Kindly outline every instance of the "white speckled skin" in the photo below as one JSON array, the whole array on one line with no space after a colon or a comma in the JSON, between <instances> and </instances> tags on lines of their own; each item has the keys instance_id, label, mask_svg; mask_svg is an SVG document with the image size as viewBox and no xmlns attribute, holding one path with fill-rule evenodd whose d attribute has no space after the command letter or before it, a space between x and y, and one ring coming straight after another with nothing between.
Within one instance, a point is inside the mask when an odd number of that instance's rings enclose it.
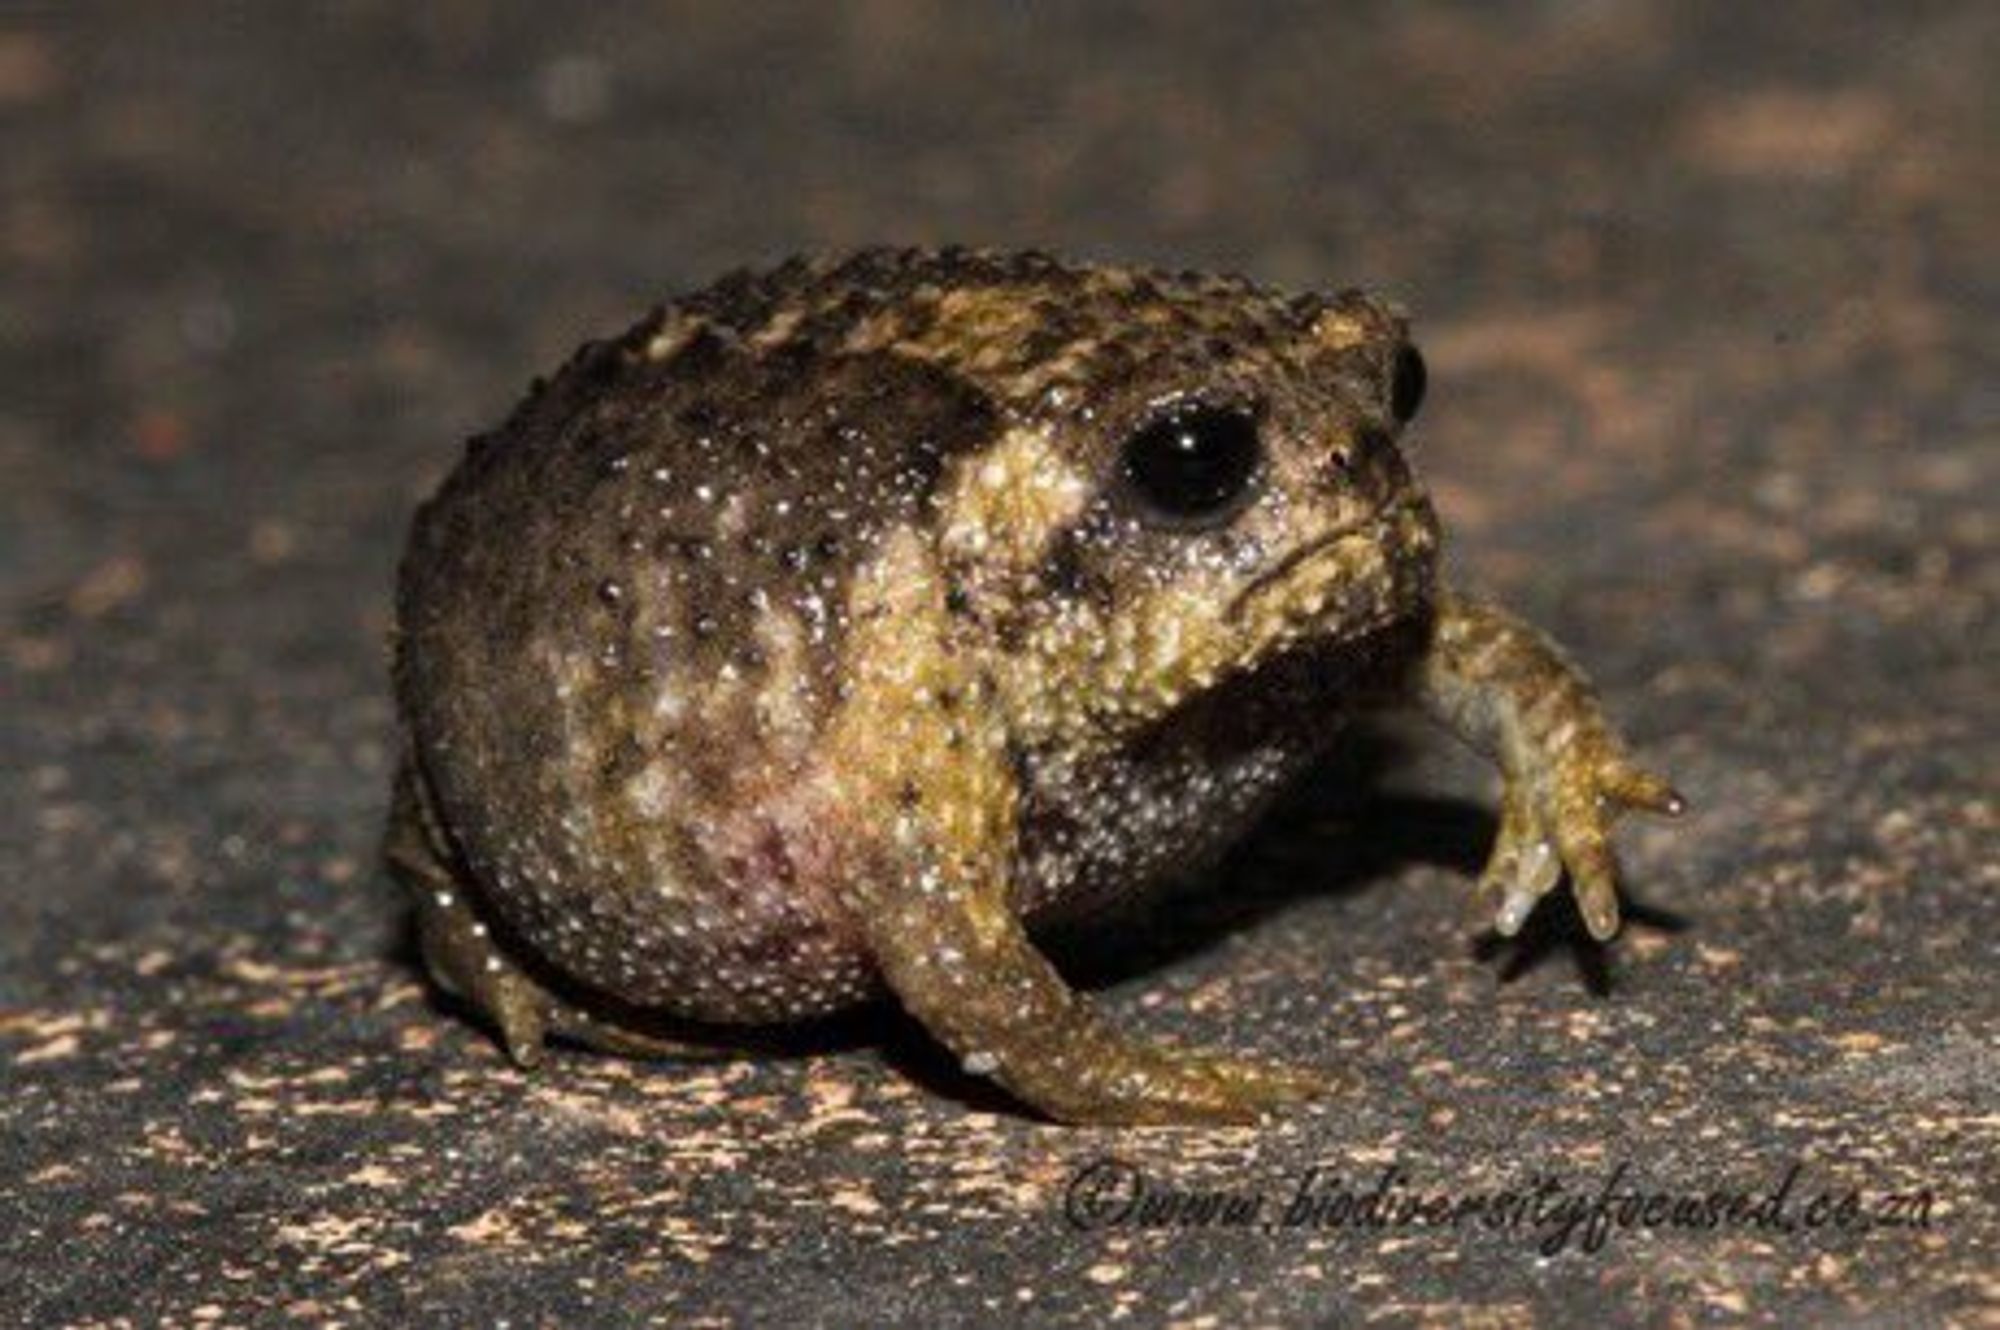
<instances>
[{"instance_id":1,"label":"white speckled skin","mask_svg":"<svg viewBox=\"0 0 2000 1330\"><path fill-rule=\"evenodd\" d=\"M579 355L468 456L415 522L401 577L397 680L410 743L388 854L417 890L428 958L441 981L489 1012L524 1062L550 1027L616 1047L652 1048L659 1018L723 1026L810 1018L888 987L964 1058L1056 1117L1104 1122L1238 1117L1315 1088L1313 1076L1131 1044L1089 1013L1031 948L1023 921L1145 886L1221 845L1329 739L1348 706L1406 684L1520 771L1516 839L1542 845L1578 786L1528 791L1546 724L1527 720L1525 689L1575 677L1540 639L1434 588L1435 519L1393 442L1413 405L1403 321L1365 296L1285 297L1234 279L1074 267L1034 254L873 251L729 278ZM1133 489L1132 440L1168 414L1254 422L1255 464L1226 499L1184 521ZM1433 635L1456 624L1472 652L1520 657L1480 682L1434 663ZM1571 732L1607 735L1584 688L1561 709ZM1607 736L1592 760L1609 772L1617 749ZM1526 888L1496 883L1515 908Z\"/></svg>"}]
</instances>

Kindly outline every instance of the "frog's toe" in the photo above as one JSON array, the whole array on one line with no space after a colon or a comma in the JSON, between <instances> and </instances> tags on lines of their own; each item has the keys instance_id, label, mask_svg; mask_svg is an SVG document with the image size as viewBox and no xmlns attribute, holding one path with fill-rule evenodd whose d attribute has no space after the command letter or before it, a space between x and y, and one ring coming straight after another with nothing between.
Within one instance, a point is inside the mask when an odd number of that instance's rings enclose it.
<instances>
[{"instance_id":1,"label":"frog's toe","mask_svg":"<svg viewBox=\"0 0 2000 1330\"><path fill-rule=\"evenodd\" d=\"M1281 1108L1332 1095L1340 1089L1338 1079L1331 1074L1318 1069L1290 1063L1222 1055L1203 1055L1204 1070L1222 1084L1225 1094L1244 1104L1254 1106L1261 1111Z\"/></svg>"},{"instance_id":2,"label":"frog's toe","mask_svg":"<svg viewBox=\"0 0 2000 1330\"><path fill-rule=\"evenodd\" d=\"M1251 1125L1307 1101L1328 1097L1340 1088L1335 1078L1318 1070L1274 1062L1179 1049L1133 1047L1128 1064L1116 1075L1096 1080L1088 1101L1049 1106L1055 1115L1070 1121L1103 1124Z\"/></svg>"},{"instance_id":3,"label":"frog's toe","mask_svg":"<svg viewBox=\"0 0 2000 1330\"><path fill-rule=\"evenodd\" d=\"M541 1063L547 1036L546 1004L540 991L516 974L509 974L493 987L494 991L482 995L482 1005L499 1030L501 1041L511 1061L523 1070L531 1070Z\"/></svg>"},{"instance_id":4,"label":"frog's toe","mask_svg":"<svg viewBox=\"0 0 2000 1330\"><path fill-rule=\"evenodd\" d=\"M1621 921L1617 889L1617 865L1603 817L1586 815L1559 822L1557 832L1559 852L1570 877L1572 891L1589 933L1602 942L1615 935Z\"/></svg>"},{"instance_id":5,"label":"frog's toe","mask_svg":"<svg viewBox=\"0 0 2000 1330\"><path fill-rule=\"evenodd\" d=\"M1480 880L1476 898L1482 910L1490 911L1497 931L1508 938L1517 934L1538 901L1555 887L1561 876L1562 861L1531 799L1519 783L1510 781L1503 799L1499 832Z\"/></svg>"},{"instance_id":6,"label":"frog's toe","mask_svg":"<svg viewBox=\"0 0 2000 1330\"><path fill-rule=\"evenodd\" d=\"M1689 806L1672 784L1627 759L1613 740L1595 753L1576 760L1558 781L1554 812L1555 839L1590 936L1602 943L1618 931L1618 854L1611 849L1610 828L1628 808L1677 819Z\"/></svg>"},{"instance_id":7,"label":"frog's toe","mask_svg":"<svg viewBox=\"0 0 2000 1330\"><path fill-rule=\"evenodd\" d=\"M1480 881L1477 900L1503 938L1517 935L1536 906L1566 875L1589 933L1600 941L1612 937L1619 927L1618 868L1609 833L1617 818L1629 808L1675 817L1685 810L1685 800L1666 780L1631 763L1598 735L1598 741L1578 745L1547 760L1541 767L1509 775L1503 797L1499 831Z\"/></svg>"},{"instance_id":8,"label":"frog's toe","mask_svg":"<svg viewBox=\"0 0 2000 1330\"><path fill-rule=\"evenodd\" d=\"M1603 797L1622 808L1648 812L1669 817L1679 817L1687 810L1687 802L1675 787L1664 778L1638 767L1623 758L1612 758L1604 764L1599 777Z\"/></svg>"},{"instance_id":9,"label":"frog's toe","mask_svg":"<svg viewBox=\"0 0 2000 1330\"><path fill-rule=\"evenodd\" d=\"M418 899L418 931L426 966L440 989L468 1004L492 1023L510 1060L525 1070L539 1064L546 1039L551 1002L546 994L503 955L484 924L476 918L458 888L434 887Z\"/></svg>"}]
</instances>

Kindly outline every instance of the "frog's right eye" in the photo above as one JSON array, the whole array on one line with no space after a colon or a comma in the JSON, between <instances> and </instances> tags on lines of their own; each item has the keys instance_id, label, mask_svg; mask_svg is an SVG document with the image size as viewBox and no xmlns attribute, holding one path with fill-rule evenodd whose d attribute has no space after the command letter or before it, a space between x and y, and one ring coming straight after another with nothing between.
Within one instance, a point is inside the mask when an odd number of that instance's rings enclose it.
<instances>
[{"instance_id":1,"label":"frog's right eye","mask_svg":"<svg viewBox=\"0 0 2000 1330\"><path fill-rule=\"evenodd\" d=\"M1239 510L1254 490L1263 455L1256 417L1242 408L1192 405L1177 407L1143 425L1127 439L1121 452L1122 483L1148 517L1176 526L1204 526L1225 521Z\"/></svg>"},{"instance_id":2,"label":"frog's right eye","mask_svg":"<svg viewBox=\"0 0 2000 1330\"><path fill-rule=\"evenodd\" d=\"M1391 379L1391 412L1397 422L1402 425L1415 416L1424 399L1427 377L1425 362L1414 346L1404 343L1398 347L1394 357Z\"/></svg>"}]
</instances>

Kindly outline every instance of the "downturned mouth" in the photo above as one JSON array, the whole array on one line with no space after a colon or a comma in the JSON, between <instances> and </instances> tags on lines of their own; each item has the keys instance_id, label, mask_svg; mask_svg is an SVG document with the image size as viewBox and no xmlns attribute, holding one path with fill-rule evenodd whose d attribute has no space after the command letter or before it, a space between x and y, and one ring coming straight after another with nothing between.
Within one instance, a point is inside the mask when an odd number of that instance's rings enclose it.
<instances>
[{"instance_id":1,"label":"downturned mouth","mask_svg":"<svg viewBox=\"0 0 2000 1330\"><path fill-rule=\"evenodd\" d=\"M1408 501L1397 501L1377 507L1355 520L1325 533L1288 551L1254 577L1240 590L1224 613L1224 622L1236 621L1251 601L1268 588L1282 582L1303 565L1344 540L1383 532L1402 508L1409 506Z\"/></svg>"}]
</instances>

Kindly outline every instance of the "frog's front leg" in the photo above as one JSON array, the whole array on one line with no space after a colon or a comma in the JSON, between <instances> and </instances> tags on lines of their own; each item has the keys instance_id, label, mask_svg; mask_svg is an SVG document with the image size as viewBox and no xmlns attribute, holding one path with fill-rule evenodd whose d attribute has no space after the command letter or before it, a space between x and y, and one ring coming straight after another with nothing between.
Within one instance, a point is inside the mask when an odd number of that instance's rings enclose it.
<instances>
[{"instance_id":1,"label":"frog's front leg","mask_svg":"<svg viewBox=\"0 0 2000 1330\"><path fill-rule=\"evenodd\" d=\"M1499 835L1481 880L1481 895L1496 907L1496 926L1503 935L1515 935L1534 906L1567 871L1587 928L1600 941L1614 935L1619 923L1615 860L1608 833L1614 820L1627 807L1678 816L1684 801L1666 781L1632 763L1588 680L1544 634L1497 608L1447 592L1439 597L1429 649L1418 672L1418 696L1429 712L1468 743L1497 760L1505 779Z\"/></svg>"},{"instance_id":2,"label":"frog's front leg","mask_svg":"<svg viewBox=\"0 0 2000 1330\"><path fill-rule=\"evenodd\" d=\"M1023 1101L1057 1121L1085 1124L1235 1123L1255 1121L1273 1108L1330 1092L1331 1082L1314 1072L1137 1040L1118 1031L1064 981L1032 942L1010 905L996 855L976 853L970 858L926 854L926 866L912 873L886 869L852 888L850 899L883 976L902 1004L973 1073L990 1076Z\"/></svg>"}]
</instances>

